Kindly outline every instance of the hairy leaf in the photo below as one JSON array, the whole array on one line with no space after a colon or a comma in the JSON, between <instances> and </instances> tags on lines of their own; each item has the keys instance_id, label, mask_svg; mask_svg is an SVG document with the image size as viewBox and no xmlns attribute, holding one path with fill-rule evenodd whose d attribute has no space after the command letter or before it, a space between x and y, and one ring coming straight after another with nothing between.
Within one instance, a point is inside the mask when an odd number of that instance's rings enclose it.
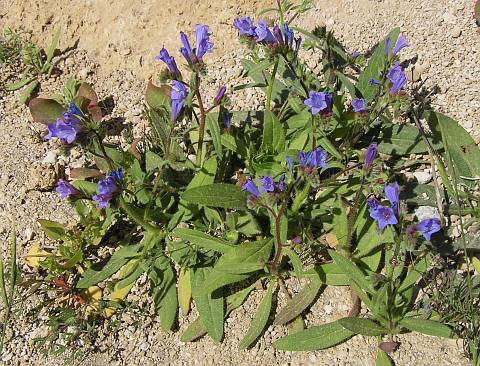
<instances>
[{"instance_id":1,"label":"hairy leaf","mask_svg":"<svg viewBox=\"0 0 480 366\"><path fill-rule=\"evenodd\" d=\"M389 332L384 328L372 320L364 318L349 317L345 317L338 320L339 323L345 328L357 334L368 336L381 336Z\"/></svg>"},{"instance_id":2,"label":"hairy leaf","mask_svg":"<svg viewBox=\"0 0 480 366\"><path fill-rule=\"evenodd\" d=\"M182 239L190 242L203 248L216 251L222 253L226 253L234 246L227 241L213 237L201 231L191 229L181 228L177 228L173 230L172 234Z\"/></svg>"},{"instance_id":3,"label":"hairy leaf","mask_svg":"<svg viewBox=\"0 0 480 366\"><path fill-rule=\"evenodd\" d=\"M431 320L423 319L416 317L414 318L405 318L399 321L400 325L412 331L434 336L441 337L450 338L453 334L451 328L439 322Z\"/></svg>"},{"instance_id":4,"label":"hairy leaf","mask_svg":"<svg viewBox=\"0 0 480 366\"><path fill-rule=\"evenodd\" d=\"M213 207L217 207L244 210L246 209L247 194L238 187L232 184L214 183L215 184L206 185L189 189L184 192L181 196L181 198L188 202Z\"/></svg>"},{"instance_id":5,"label":"hairy leaf","mask_svg":"<svg viewBox=\"0 0 480 366\"><path fill-rule=\"evenodd\" d=\"M56 101L52 99L34 98L29 103L29 108L34 121L45 124L54 123L57 119L61 117L65 109L61 104Z\"/></svg>"}]
</instances>

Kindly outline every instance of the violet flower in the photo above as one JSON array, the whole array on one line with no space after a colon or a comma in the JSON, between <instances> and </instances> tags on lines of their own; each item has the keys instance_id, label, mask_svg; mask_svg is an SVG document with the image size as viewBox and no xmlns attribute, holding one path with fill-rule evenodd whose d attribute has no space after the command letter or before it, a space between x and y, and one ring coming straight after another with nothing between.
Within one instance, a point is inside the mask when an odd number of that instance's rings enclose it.
<instances>
[{"instance_id":1,"label":"violet flower","mask_svg":"<svg viewBox=\"0 0 480 366\"><path fill-rule=\"evenodd\" d=\"M257 198L261 195L259 190L257 186L250 176L244 184L243 183L242 190L245 191L246 191L256 198Z\"/></svg>"},{"instance_id":2,"label":"violet flower","mask_svg":"<svg viewBox=\"0 0 480 366\"><path fill-rule=\"evenodd\" d=\"M383 231L388 224L393 225L398 224L398 221L393 210L390 208L382 205L375 199L369 198L371 199L367 199L367 204L369 208L369 212L371 217L378 223L379 229Z\"/></svg>"},{"instance_id":3,"label":"violet flower","mask_svg":"<svg viewBox=\"0 0 480 366\"><path fill-rule=\"evenodd\" d=\"M392 84L390 91L391 94L397 94L404 85L406 84L407 80L406 76L402 68L399 64L398 61L390 70L387 75L387 77L390 81Z\"/></svg>"},{"instance_id":4,"label":"violet flower","mask_svg":"<svg viewBox=\"0 0 480 366\"><path fill-rule=\"evenodd\" d=\"M394 182L394 183L386 185L384 189L386 198L390 201L391 205L392 208L396 215L400 214L399 213L399 186L397 182Z\"/></svg>"},{"instance_id":5,"label":"violet flower","mask_svg":"<svg viewBox=\"0 0 480 366\"><path fill-rule=\"evenodd\" d=\"M171 98L171 115L172 121L176 121L181 112L188 94L187 88L184 84L176 80L173 80L173 86L170 94Z\"/></svg>"},{"instance_id":6,"label":"violet flower","mask_svg":"<svg viewBox=\"0 0 480 366\"><path fill-rule=\"evenodd\" d=\"M365 152L364 157L363 171L369 171L372 165L372 164L378 153L377 143L371 143Z\"/></svg>"},{"instance_id":7,"label":"violet flower","mask_svg":"<svg viewBox=\"0 0 480 366\"><path fill-rule=\"evenodd\" d=\"M222 118L222 121L225 129L230 129L231 127L231 119L228 113L224 109L221 114Z\"/></svg>"},{"instance_id":8,"label":"violet flower","mask_svg":"<svg viewBox=\"0 0 480 366\"><path fill-rule=\"evenodd\" d=\"M97 188L97 194L91 198L96 202L97 208L102 209L108 207L110 201L118 190L120 182L123 178L123 172L121 168L110 171L105 179L99 181Z\"/></svg>"},{"instance_id":9,"label":"violet flower","mask_svg":"<svg viewBox=\"0 0 480 366\"><path fill-rule=\"evenodd\" d=\"M261 191L262 193L269 192L273 192L275 188L275 185L273 180L270 176L266 175L264 177L259 180L261 187Z\"/></svg>"},{"instance_id":10,"label":"violet flower","mask_svg":"<svg viewBox=\"0 0 480 366\"><path fill-rule=\"evenodd\" d=\"M188 40L188 38L184 32L180 32L180 35L181 41L183 45L179 50L181 54L182 54L189 64L195 63L196 59L191 46Z\"/></svg>"},{"instance_id":11,"label":"violet flower","mask_svg":"<svg viewBox=\"0 0 480 366\"><path fill-rule=\"evenodd\" d=\"M68 111L69 113L75 115L79 116L83 116L83 115L82 111L78 108L74 102L72 102L69 104Z\"/></svg>"},{"instance_id":12,"label":"violet flower","mask_svg":"<svg viewBox=\"0 0 480 366\"><path fill-rule=\"evenodd\" d=\"M421 222L416 225L416 229L421 231L424 237L427 241L431 241L431 235L441 230L441 226L440 221L438 218L429 218L431 219L426 219L421 221Z\"/></svg>"},{"instance_id":13,"label":"violet flower","mask_svg":"<svg viewBox=\"0 0 480 366\"><path fill-rule=\"evenodd\" d=\"M391 47L391 41L390 37L387 37L385 42L385 46L384 53L386 56L389 52Z\"/></svg>"},{"instance_id":14,"label":"violet flower","mask_svg":"<svg viewBox=\"0 0 480 366\"><path fill-rule=\"evenodd\" d=\"M234 21L234 25L237 29L240 35L249 36L249 37L253 37L256 35L255 30L256 28L251 18L250 17L240 16L239 18L235 18Z\"/></svg>"},{"instance_id":15,"label":"violet flower","mask_svg":"<svg viewBox=\"0 0 480 366\"><path fill-rule=\"evenodd\" d=\"M213 43L209 39L210 35L209 31L209 27L206 25L197 24L195 28L196 51L196 55L197 59L201 60L203 56L207 53L211 53L213 48Z\"/></svg>"},{"instance_id":16,"label":"violet flower","mask_svg":"<svg viewBox=\"0 0 480 366\"><path fill-rule=\"evenodd\" d=\"M365 111L366 107L366 103L364 99L362 98L355 98L351 103L354 110L354 112L360 112Z\"/></svg>"},{"instance_id":17,"label":"violet flower","mask_svg":"<svg viewBox=\"0 0 480 366\"><path fill-rule=\"evenodd\" d=\"M62 179L59 179L56 185L56 191L59 195L62 200L68 198L77 194L78 192L69 182Z\"/></svg>"},{"instance_id":18,"label":"violet flower","mask_svg":"<svg viewBox=\"0 0 480 366\"><path fill-rule=\"evenodd\" d=\"M226 86L224 85L222 85L219 89L214 99L214 104L216 105L220 104L223 98L226 91Z\"/></svg>"},{"instance_id":19,"label":"violet flower","mask_svg":"<svg viewBox=\"0 0 480 366\"><path fill-rule=\"evenodd\" d=\"M268 28L264 20L259 20L258 25L255 29L255 39L257 43L264 41L268 43L275 43L275 38L271 32Z\"/></svg>"},{"instance_id":20,"label":"violet flower","mask_svg":"<svg viewBox=\"0 0 480 366\"><path fill-rule=\"evenodd\" d=\"M164 48L162 48L159 53L160 54L155 57L155 60L160 61L162 61L166 64L169 71L171 75L175 78L181 77L180 76L180 72L175 61L174 57L169 55L168 51Z\"/></svg>"},{"instance_id":21,"label":"violet flower","mask_svg":"<svg viewBox=\"0 0 480 366\"><path fill-rule=\"evenodd\" d=\"M51 123L47 125L48 131L47 135L43 136L45 140L49 140L55 137L59 138L66 143L71 144L75 140L77 133L81 131L81 127L77 124L81 121L73 114L69 112L64 112L62 118L58 118L55 123Z\"/></svg>"},{"instance_id":22,"label":"violet flower","mask_svg":"<svg viewBox=\"0 0 480 366\"><path fill-rule=\"evenodd\" d=\"M392 53L394 55L398 54L403 48L409 47L409 46L406 41L406 37L402 34L400 34L394 47Z\"/></svg>"},{"instance_id":23,"label":"violet flower","mask_svg":"<svg viewBox=\"0 0 480 366\"><path fill-rule=\"evenodd\" d=\"M332 105L333 101L332 95L330 93L311 91L309 93L309 98L304 101L304 104L310 108L312 115L315 115L322 111L330 109Z\"/></svg>"},{"instance_id":24,"label":"violet flower","mask_svg":"<svg viewBox=\"0 0 480 366\"><path fill-rule=\"evenodd\" d=\"M370 85L381 86L382 84L381 82L375 79L369 79L368 84Z\"/></svg>"},{"instance_id":25,"label":"violet flower","mask_svg":"<svg viewBox=\"0 0 480 366\"><path fill-rule=\"evenodd\" d=\"M328 153L320 147L319 147L307 153L303 151L299 151L299 165L304 168L306 167L317 168L328 168L328 165L326 161L328 157Z\"/></svg>"},{"instance_id":26,"label":"violet flower","mask_svg":"<svg viewBox=\"0 0 480 366\"><path fill-rule=\"evenodd\" d=\"M294 32L289 28L287 23L284 23L282 27L283 33L285 37L285 43L291 48L293 44L294 38Z\"/></svg>"},{"instance_id":27,"label":"violet flower","mask_svg":"<svg viewBox=\"0 0 480 366\"><path fill-rule=\"evenodd\" d=\"M280 192L284 192L286 189L286 181L285 174L282 174L280 177L279 181L277 185L277 187Z\"/></svg>"}]
</instances>

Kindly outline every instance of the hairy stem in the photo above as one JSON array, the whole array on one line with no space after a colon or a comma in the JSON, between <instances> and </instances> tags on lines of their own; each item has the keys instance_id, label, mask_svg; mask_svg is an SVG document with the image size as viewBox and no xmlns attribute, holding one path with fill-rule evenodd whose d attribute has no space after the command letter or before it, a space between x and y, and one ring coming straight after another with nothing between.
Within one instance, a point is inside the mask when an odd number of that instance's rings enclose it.
<instances>
[{"instance_id":1,"label":"hairy stem","mask_svg":"<svg viewBox=\"0 0 480 366\"><path fill-rule=\"evenodd\" d=\"M197 72L196 76L195 89L195 96L196 96L200 112L199 134L198 139L198 147L197 151L196 162L197 166L201 166L202 164L203 147L205 128L206 112L203 103L202 97L200 91L200 78Z\"/></svg>"},{"instance_id":2,"label":"hairy stem","mask_svg":"<svg viewBox=\"0 0 480 366\"><path fill-rule=\"evenodd\" d=\"M129 205L126 203L122 197L120 197L119 200L120 206L134 222L141 226L148 231L164 235L166 234L157 227L145 221L145 219Z\"/></svg>"}]
</instances>

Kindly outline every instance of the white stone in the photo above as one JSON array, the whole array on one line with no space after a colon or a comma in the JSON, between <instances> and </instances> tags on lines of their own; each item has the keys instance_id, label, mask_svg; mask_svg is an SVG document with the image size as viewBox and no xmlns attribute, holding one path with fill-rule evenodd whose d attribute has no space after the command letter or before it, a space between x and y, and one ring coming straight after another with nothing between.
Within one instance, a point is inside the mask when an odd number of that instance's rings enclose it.
<instances>
[{"instance_id":1,"label":"white stone","mask_svg":"<svg viewBox=\"0 0 480 366\"><path fill-rule=\"evenodd\" d=\"M56 163L57 159L57 152L52 150L50 151L48 151L46 155L42 161L42 164L47 165L53 165Z\"/></svg>"},{"instance_id":2,"label":"white stone","mask_svg":"<svg viewBox=\"0 0 480 366\"><path fill-rule=\"evenodd\" d=\"M417 172L413 172L413 174L418 182L421 184L425 184L429 182L432 178L431 174L428 172L421 171Z\"/></svg>"},{"instance_id":3,"label":"white stone","mask_svg":"<svg viewBox=\"0 0 480 366\"><path fill-rule=\"evenodd\" d=\"M440 219L440 216L438 212L437 208L429 206L421 206L417 208L416 208L413 214L417 217L418 221L421 221L425 219L432 218L436 218Z\"/></svg>"}]
</instances>

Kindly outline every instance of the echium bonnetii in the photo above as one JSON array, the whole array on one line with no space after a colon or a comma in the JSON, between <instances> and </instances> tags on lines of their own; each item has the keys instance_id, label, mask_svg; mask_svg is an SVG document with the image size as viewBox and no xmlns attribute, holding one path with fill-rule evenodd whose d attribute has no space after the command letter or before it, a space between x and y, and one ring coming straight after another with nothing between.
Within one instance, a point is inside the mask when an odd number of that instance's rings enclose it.
<instances>
[{"instance_id":1,"label":"echium bonnetii","mask_svg":"<svg viewBox=\"0 0 480 366\"><path fill-rule=\"evenodd\" d=\"M98 182L97 194L92 197L93 201L95 201L97 205L97 208L102 209L108 206L110 201L115 195L119 191L119 186L123 178L123 172L121 168L116 169L118 170L113 170L108 173L106 178Z\"/></svg>"},{"instance_id":2,"label":"echium bonnetii","mask_svg":"<svg viewBox=\"0 0 480 366\"><path fill-rule=\"evenodd\" d=\"M79 117L81 117L82 113L76 105L72 102L69 106L68 111L64 112L61 118L58 118L55 123L51 123L47 124L48 132L44 137L45 140L50 140L53 138L59 138L63 143L71 144L75 139L77 135L81 130L80 121Z\"/></svg>"}]
</instances>

